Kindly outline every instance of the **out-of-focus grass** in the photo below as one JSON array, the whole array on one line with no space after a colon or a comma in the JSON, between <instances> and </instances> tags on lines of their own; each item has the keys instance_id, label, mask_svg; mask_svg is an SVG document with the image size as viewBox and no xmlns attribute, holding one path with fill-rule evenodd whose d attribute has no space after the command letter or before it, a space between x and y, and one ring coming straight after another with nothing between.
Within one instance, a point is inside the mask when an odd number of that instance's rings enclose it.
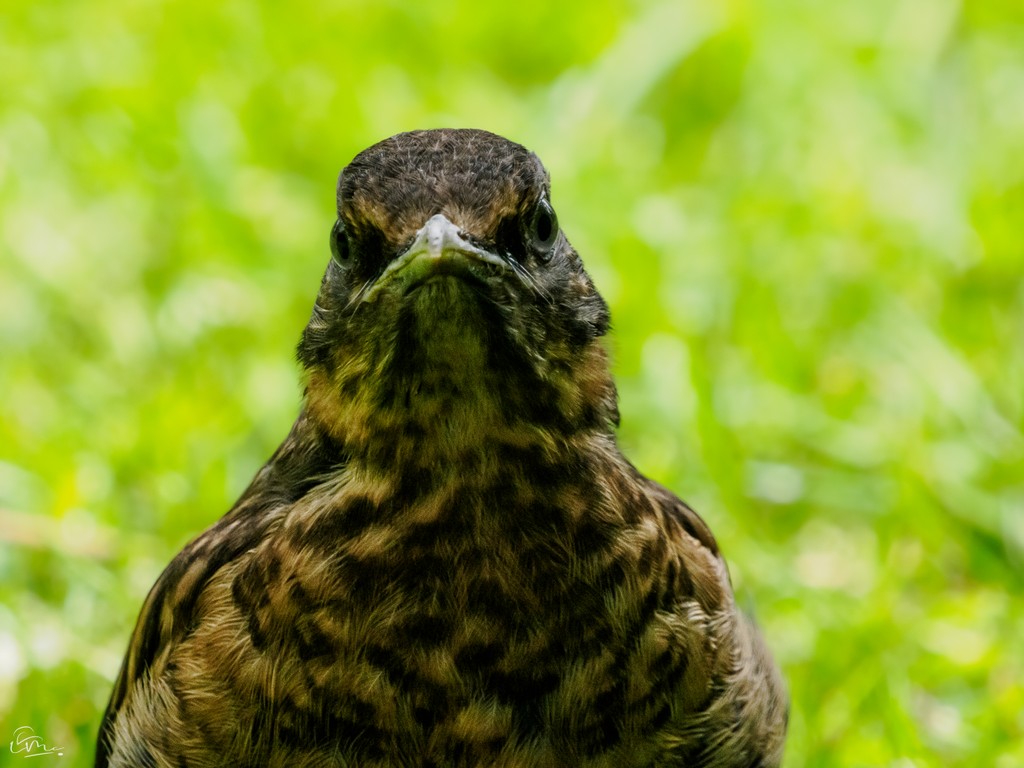
<instances>
[{"instance_id":1,"label":"out-of-focus grass","mask_svg":"<svg viewBox=\"0 0 1024 768\"><path fill-rule=\"evenodd\" d=\"M419 6L248 2L15 2L0 17L0 574L0 740L24 724L65 750L61 765L88 766L96 726L143 596L176 549L224 512L286 431L300 398L291 356L326 262L336 173L357 150L398 130L444 125L478 126L518 139L538 152L552 171L558 215L614 309L613 347L624 415L621 441L636 464L689 498L709 520L729 557L740 597L758 614L792 687L793 707L787 766L1012 766L1024 764L1024 252L1024 7L1014 1L745 2L523 3L496 12L459 0Z\"/></svg>"}]
</instances>

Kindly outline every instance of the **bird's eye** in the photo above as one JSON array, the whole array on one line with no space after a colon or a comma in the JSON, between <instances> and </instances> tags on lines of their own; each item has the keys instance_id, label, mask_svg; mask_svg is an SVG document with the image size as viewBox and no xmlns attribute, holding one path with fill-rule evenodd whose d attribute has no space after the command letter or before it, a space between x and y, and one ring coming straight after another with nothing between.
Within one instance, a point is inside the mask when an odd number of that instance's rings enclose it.
<instances>
[{"instance_id":1,"label":"bird's eye","mask_svg":"<svg viewBox=\"0 0 1024 768\"><path fill-rule=\"evenodd\" d=\"M330 237L330 246L333 259L341 266L347 266L350 259L350 245L343 221L339 218L335 223L332 229Z\"/></svg>"},{"instance_id":2,"label":"bird's eye","mask_svg":"<svg viewBox=\"0 0 1024 768\"><path fill-rule=\"evenodd\" d=\"M528 242L533 251L544 260L549 259L559 231L557 218L549 203L543 198L535 208L528 222L527 231Z\"/></svg>"}]
</instances>

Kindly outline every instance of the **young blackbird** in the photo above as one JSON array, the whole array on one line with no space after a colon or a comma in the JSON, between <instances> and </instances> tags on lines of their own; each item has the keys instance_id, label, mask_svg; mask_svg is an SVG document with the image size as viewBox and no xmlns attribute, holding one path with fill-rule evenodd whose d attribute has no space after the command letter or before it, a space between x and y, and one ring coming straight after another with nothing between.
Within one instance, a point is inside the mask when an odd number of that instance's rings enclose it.
<instances>
[{"instance_id":1,"label":"young blackbird","mask_svg":"<svg viewBox=\"0 0 1024 768\"><path fill-rule=\"evenodd\" d=\"M184 548L157 581L145 603L100 729L95 766L174 768L182 766L553 768L563 766L776 766L780 762L788 712L782 681L755 627L736 608L725 564L708 526L683 501L637 472L616 446L617 403L603 340L609 313L551 209L548 174L535 154L503 138L479 130L431 130L396 135L360 153L340 175L330 260L298 352L305 383L304 405L290 433L228 514Z\"/></svg>"}]
</instances>

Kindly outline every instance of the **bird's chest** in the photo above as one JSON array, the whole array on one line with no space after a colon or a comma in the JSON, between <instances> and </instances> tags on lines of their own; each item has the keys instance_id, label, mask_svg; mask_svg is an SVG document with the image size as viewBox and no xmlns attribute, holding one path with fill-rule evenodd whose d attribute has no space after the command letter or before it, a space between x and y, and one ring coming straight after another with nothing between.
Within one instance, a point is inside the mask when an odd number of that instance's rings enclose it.
<instances>
[{"instance_id":1,"label":"bird's chest","mask_svg":"<svg viewBox=\"0 0 1024 768\"><path fill-rule=\"evenodd\" d=\"M573 536L581 526L572 519L581 511L584 487L538 488L521 481L483 483L468 475L455 482L435 483L427 493L403 494L399 485L374 489L372 499L358 483L337 497L300 539L284 545L293 552L275 581L283 599L291 603L298 622L292 633L292 645L304 646L297 629L309 615L324 623L321 642L333 636L330 651L384 668L398 688L419 694L429 690L448 698L474 695L487 688L489 675L519 667L534 669L569 641L567 619L585 609L591 620L597 620L605 587L586 568L598 541Z\"/></svg>"},{"instance_id":2,"label":"bird's chest","mask_svg":"<svg viewBox=\"0 0 1024 768\"><path fill-rule=\"evenodd\" d=\"M629 679L645 675L665 641L655 622L656 580L636 566L637 527L608 519L611 501L600 487L549 471L540 485L523 472L461 477L457 483L417 482L417 493L404 492L401 484L355 477L318 497L263 544L235 573L230 594L254 657L245 687L256 686L276 713L276 744L324 739L347 744L353 758L366 762L390 744L414 754L471 755L480 760L516 753L558 754L560 741L598 751L614 744L629 706Z\"/></svg>"}]
</instances>

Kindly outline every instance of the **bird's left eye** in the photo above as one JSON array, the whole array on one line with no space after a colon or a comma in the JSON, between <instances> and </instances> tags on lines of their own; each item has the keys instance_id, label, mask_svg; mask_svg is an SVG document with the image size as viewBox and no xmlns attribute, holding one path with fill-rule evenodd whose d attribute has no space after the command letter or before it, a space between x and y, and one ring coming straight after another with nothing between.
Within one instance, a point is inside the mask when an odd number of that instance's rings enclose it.
<instances>
[{"instance_id":1,"label":"bird's left eye","mask_svg":"<svg viewBox=\"0 0 1024 768\"><path fill-rule=\"evenodd\" d=\"M548 202L542 199L535 208L528 222L527 229L528 242L532 250L540 257L545 260L550 258L552 249L558 236L559 229L556 215Z\"/></svg>"}]
</instances>

